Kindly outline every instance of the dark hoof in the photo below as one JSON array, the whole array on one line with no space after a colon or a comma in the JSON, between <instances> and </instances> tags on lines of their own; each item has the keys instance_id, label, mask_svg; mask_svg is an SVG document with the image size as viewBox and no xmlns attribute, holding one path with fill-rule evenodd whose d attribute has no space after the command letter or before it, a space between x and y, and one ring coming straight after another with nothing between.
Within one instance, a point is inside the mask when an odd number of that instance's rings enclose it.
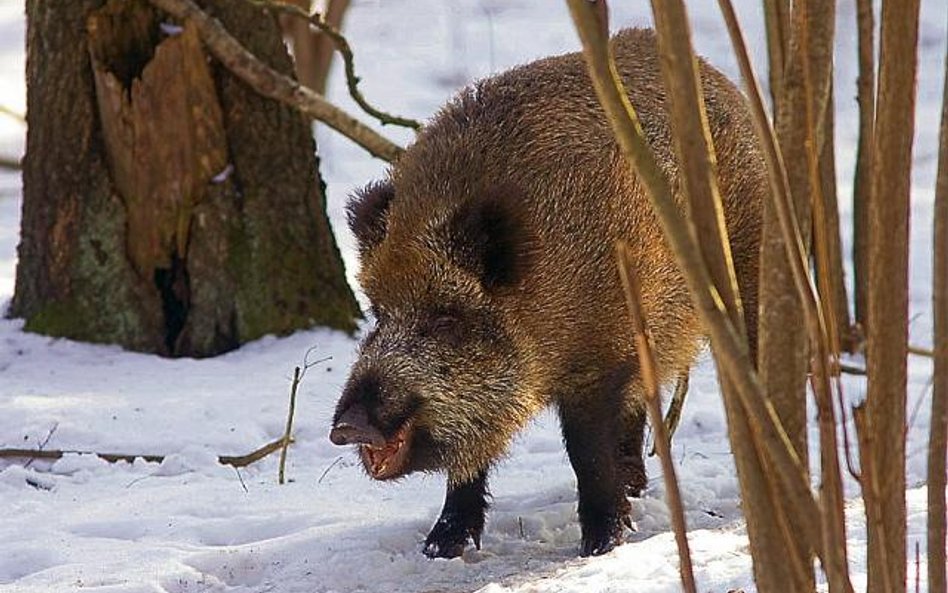
<instances>
[{"instance_id":1,"label":"dark hoof","mask_svg":"<svg viewBox=\"0 0 948 593\"><path fill-rule=\"evenodd\" d=\"M469 541L473 541L476 548L480 550L480 541L483 525L468 525L458 516L447 517L441 516L426 538L423 553L430 558L455 558L461 556Z\"/></svg>"},{"instance_id":2,"label":"dark hoof","mask_svg":"<svg viewBox=\"0 0 948 593\"><path fill-rule=\"evenodd\" d=\"M626 527L631 528L630 505L623 499L620 512L605 514L595 517L589 517L581 521L582 531L582 541L581 556L585 557L605 554L623 543L623 534Z\"/></svg>"},{"instance_id":3,"label":"dark hoof","mask_svg":"<svg viewBox=\"0 0 948 593\"><path fill-rule=\"evenodd\" d=\"M622 543L621 533L606 532L602 533L591 534L583 537L581 552L581 557L597 556L605 554L609 552Z\"/></svg>"}]
</instances>

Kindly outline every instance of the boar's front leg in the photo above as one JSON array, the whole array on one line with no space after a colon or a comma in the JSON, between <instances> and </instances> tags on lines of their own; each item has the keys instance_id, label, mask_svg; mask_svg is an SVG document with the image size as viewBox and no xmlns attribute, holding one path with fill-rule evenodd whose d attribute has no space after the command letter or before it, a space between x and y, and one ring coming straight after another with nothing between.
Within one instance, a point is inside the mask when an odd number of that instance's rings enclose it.
<instances>
[{"instance_id":1,"label":"boar's front leg","mask_svg":"<svg viewBox=\"0 0 948 593\"><path fill-rule=\"evenodd\" d=\"M626 498L616 457L617 450L616 439L620 422L617 404L612 394L597 392L579 401L562 402L559 407L562 428L568 456L577 478L578 490L578 513L581 526L582 540L581 555L586 556L604 554L622 542L623 525L629 525L630 504Z\"/></svg>"},{"instance_id":2,"label":"boar's front leg","mask_svg":"<svg viewBox=\"0 0 948 593\"><path fill-rule=\"evenodd\" d=\"M430 558L452 558L460 556L469 541L473 541L476 548L480 550L480 540L485 521L485 516L488 505L487 499L489 495L487 483L487 473L484 469L473 480L457 484L449 478L444 505L439 518L426 538L423 553Z\"/></svg>"}]
</instances>

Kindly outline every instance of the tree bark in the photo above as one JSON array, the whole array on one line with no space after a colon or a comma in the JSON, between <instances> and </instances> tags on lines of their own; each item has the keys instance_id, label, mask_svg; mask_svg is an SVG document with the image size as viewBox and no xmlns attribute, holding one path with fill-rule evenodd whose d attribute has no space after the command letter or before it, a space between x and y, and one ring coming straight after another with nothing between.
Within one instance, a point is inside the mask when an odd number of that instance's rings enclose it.
<instances>
[{"instance_id":1,"label":"tree bark","mask_svg":"<svg viewBox=\"0 0 948 593\"><path fill-rule=\"evenodd\" d=\"M26 330L86 341L116 343L130 349L176 356L210 356L269 333L284 334L299 328L320 325L351 331L360 312L347 284L325 212L325 200L308 123L296 110L259 96L204 53L191 27L181 27L143 2L90 0L56 3L28 0L28 134L24 170L24 200L16 288L10 315L26 318ZM293 71L275 21L266 11L236 0L207 0L205 6L246 46L279 72Z\"/></svg>"}]
</instances>

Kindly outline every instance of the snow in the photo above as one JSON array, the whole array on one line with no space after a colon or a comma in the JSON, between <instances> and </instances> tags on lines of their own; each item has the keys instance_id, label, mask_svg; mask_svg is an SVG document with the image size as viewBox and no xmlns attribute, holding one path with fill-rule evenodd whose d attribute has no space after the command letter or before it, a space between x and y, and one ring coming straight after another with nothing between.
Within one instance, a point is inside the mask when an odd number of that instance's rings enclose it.
<instances>
[{"instance_id":1,"label":"snow","mask_svg":"<svg viewBox=\"0 0 948 593\"><path fill-rule=\"evenodd\" d=\"M421 545L441 506L444 482L439 476L412 476L391 485L366 479L352 452L332 446L327 437L332 410L358 345L352 338L324 330L301 331L282 339L267 337L211 360L172 360L24 333L21 320L1 319L0 330L0 447L61 449L166 455L163 463L108 463L90 455L69 455L57 461L0 462L0 592L31 593L93 589L111 593L180 592L411 591L562 592L679 590L676 553L657 459L648 459L649 487L644 498L631 501L637 529L622 546L601 558L578 559L579 531L575 516L575 480L563 451L555 417L544 413L516 440L492 479L493 503L481 551L469 550L461 559L429 561L420 554ZM462 84L536 57L578 48L564 3L521 0L356 0L346 22L365 96L387 111L426 118ZM754 590L739 497L713 365L705 356L694 372L691 393L673 448L682 489L700 591ZM917 142L915 149L911 268L912 342L931 345L931 215L946 32L946 7L940 2L923 3ZM916 544L925 570L925 446L929 424L930 360L914 357L909 360L908 503L908 558L913 576ZM348 192L383 172L384 166L341 137L320 127L318 142L329 193L329 210L351 278L356 266L352 238L345 229L343 207ZM836 104L841 209L846 220L856 142L855 33L852 0L840 1ZM310 369L301 384L285 485L277 485L277 455L240 470L216 463L217 455L242 455L282 435L292 371L309 348L332 359ZM25 108L23 3L6 0L0 3L0 104L22 113ZM19 177L0 172L0 307L5 309L13 293L20 196ZM714 3L691 2L696 47L734 79L737 70ZM857 486L846 477L850 561L857 590L864 588L866 531ZM765 65L759 2L738 2L757 66ZM0 155L23 154L24 126L0 113ZM649 23L648 2L613 2L613 27ZM329 92L332 100L356 112L337 71ZM848 376L843 384L850 400L863 398L864 381ZM406 144L411 133L386 126L382 132Z\"/></svg>"}]
</instances>

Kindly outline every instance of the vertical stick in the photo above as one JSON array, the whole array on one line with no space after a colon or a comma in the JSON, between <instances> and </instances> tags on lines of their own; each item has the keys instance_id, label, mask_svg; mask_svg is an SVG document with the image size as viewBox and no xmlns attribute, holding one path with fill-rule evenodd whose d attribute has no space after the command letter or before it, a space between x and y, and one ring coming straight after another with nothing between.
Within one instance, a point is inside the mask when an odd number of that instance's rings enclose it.
<instances>
[{"instance_id":1,"label":"vertical stick","mask_svg":"<svg viewBox=\"0 0 948 593\"><path fill-rule=\"evenodd\" d=\"M783 94L783 85L789 49L790 14L790 0L763 0L768 52L768 62L769 82L774 120Z\"/></svg>"},{"instance_id":2,"label":"vertical stick","mask_svg":"<svg viewBox=\"0 0 948 593\"><path fill-rule=\"evenodd\" d=\"M687 205L688 219L713 281L736 328L743 330L744 326L739 293L716 175L713 166L715 158L696 61L691 44L686 11L682 0L652 0L652 9L658 36L658 44L661 68L670 107L671 127Z\"/></svg>"},{"instance_id":3,"label":"vertical stick","mask_svg":"<svg viewBox=\"0 0 948 593\"><path fill-rule=\"evenodd\" d=\"M285 481L285 466L288 447L291 441L292 428L295 411L296 396L301 377L301 367L295 367L293 380L291 386L289 408L285 430L283 438L279 462L278 479L278 483L282 485Z\"/></svg>"},{"instance_id":4,"label":"vertical stick","mask_svg":"<svg viewBox=\"0 0 948 593\"><path fill-rule=\"evenodd\" d=\"M827 258L825 271L817 257L816 266L820 294L825 295L828 309L827 314L832 313L832 319L827 319L828 329L837 328L835 341L831 335L831 341L838 344L838 349L854 353L856 344L852 333L848 293L845 283L836 180L835 143L834 92L831 85L829 103L825 111L823 127L824 133L823 148L819 157L819 164L824 217L821 221L815 213L813 217L814 230L821 223L825 230L816 232L818 246L825 239Z\"/></svg>"},{"instance_id":5,"label":"vertical stick","mask_svg":"<svg viewBox=\"0 0 948 593\"><path fill-rule=\"evenodd\" d=\"M687 527L674 464L672 459L669 438L662 417L660 396L656 370L656 365L641 304L640 288L626 245L621 242L617 247L619 271L625 293L640 364L640 372L645 392L646 407L653 430L655 446L661 462L666 491L667 502L678 549L680 574L684 591L688 593L696 593L696 588L687 536Z\"/></svg>"},{"instance_id":6,"label":"vertical stick","mask_svg":"<svg viewBox=\"0 0 948 593\"><path fill-rule=\"evenodd\" d=\"M933 276L934 348L935 354L931 422L928 457L928 587L930 593L946 593L948 582L946 578L946 494L946 467L948 450L948 56L946 56L946 66L935 204L934 211L934 272Z\"/></svg>"},{"instance_id":7,"label":"vertical stick","mask_svg":"<svg viewBox=\"0 0 948 593\"><path fill-rule=\"evenodd\" d=\"M919 0L882 0L879 82L872 165L872 196L869 211L869 315L867 365L868 370L867 413L872 432L872 460L879 484L878 503L885 531L884 537L876 530L868 530L868 592L875 593L883 591L904 592L906 585L905 445L908 319L908 243L911 160L914 126L919 6ZM880 572L884 565L888 568L889 582L884 582Z\"/></svg>"},{"instance_id":8,"label":"vertical stick","mask_svg":"<svg viewBox=\"0 0 948 593\"><path fill-rule=\"evenodd\" d=\"M869 222L868 215L872 188L871 177L873 134L875 122L875 70L874 47L874 14L871 0L856 0L857 10L858 50L859 73L857 83L857 98L859 106L859 133L853 195L853 248L855 323L866 330L868 317L868 247Z\"/></svg>"}]
</instances>

